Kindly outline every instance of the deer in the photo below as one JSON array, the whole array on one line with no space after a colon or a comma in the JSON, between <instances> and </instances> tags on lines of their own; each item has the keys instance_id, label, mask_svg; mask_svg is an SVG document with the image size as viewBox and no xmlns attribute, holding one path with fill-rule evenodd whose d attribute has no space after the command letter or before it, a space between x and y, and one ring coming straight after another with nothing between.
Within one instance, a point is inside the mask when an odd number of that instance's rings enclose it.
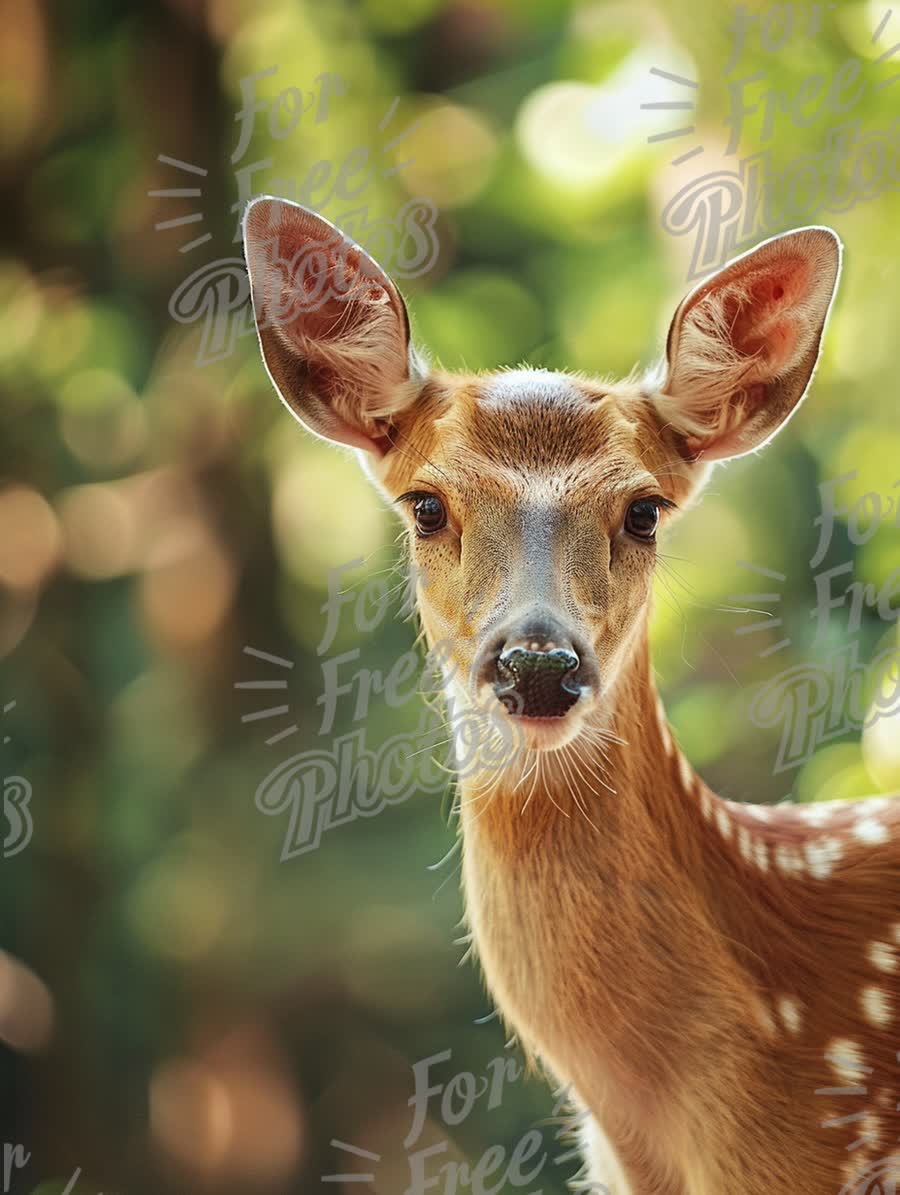
<instances>
[{"instance_id":1,"label":"deer","mask_svg":"<svg viewBox=\"0 0 900 1195\"><path fill-rule=\"evenodd\" d=\"M770 238L730 261L687 293L673 314L662 362L643 376L615 382L522 365L500 371L452 373L436 367L413 345L408 310L394 282L367 252L318 213L267 195L250 202L243 217L244 247L260 351L271 382L290 413L313 434L354 452L377 491L398 510L408 538L418 614L427 644L449 643L442 665L448 709L481 708L515 733L516 749L459 777L457 790L465 916L487 990L529 1060L573 1094L587 1191L609 1195L814 1195L893 1190L900 1175L898 1029L900 1013L900 804L888 796L805 805L748 805L713 793L685 758L664 712L649 655L648 626L659 536L693 503L718 464L760 450L798 411L812 380L840 275L843 245L832 229L811 225Z\"/></svg>"}]
</instances>

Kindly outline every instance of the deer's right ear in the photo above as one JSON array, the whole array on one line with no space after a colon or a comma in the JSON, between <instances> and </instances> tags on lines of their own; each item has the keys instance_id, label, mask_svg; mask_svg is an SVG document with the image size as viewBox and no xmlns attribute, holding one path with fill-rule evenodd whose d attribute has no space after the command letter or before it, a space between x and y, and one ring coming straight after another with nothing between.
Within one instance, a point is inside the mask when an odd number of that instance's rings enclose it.
<instances>
[{"instance_id":1,"label":"deer's right ear","mask_svg":"<svg viewBox=\"0 0 900 1195\"><path fill-rule=\"evenodd\" d=\"M250 202L243 219L244 245L250 279L253 308L262 354L270 377L284 403L305 426L322 437L384 456L390 447L390 418L415 400L423 381L411 369L409 323L405 305L395 285L365 251L318 214L289 201L265 197Z\"/></svg>"}]
</instances>

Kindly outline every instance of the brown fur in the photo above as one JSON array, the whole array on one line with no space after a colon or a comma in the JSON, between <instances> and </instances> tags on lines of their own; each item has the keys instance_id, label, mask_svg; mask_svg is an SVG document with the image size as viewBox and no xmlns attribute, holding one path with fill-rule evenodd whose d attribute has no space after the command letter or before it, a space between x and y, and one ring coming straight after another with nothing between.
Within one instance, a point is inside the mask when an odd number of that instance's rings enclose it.
<instances>
[{"instance_id":1,"label":"brown fur","mask_svg":"<svg viewBox=\"0 0 900 1195\"><path fill-rule=\"evenodd\" d=\"M543 767L534 791L517 770L483 796L476 777L462 780L460 801L468 920L490 990L508 1022L561 1082L572 1083L607 1135L627 1174L631 1193L793 1192L808 1195L839 1191L848 1173L892 1151L900 1126L894 1103L900 1090L895 1021L881 1031L865 1021L859 1001L861 988L873 983L900 999L897 977L874 972L865 948L900 922L900 804L878 815L896 827L890 844L876 849L851 841L834 873L825 879L786 875L776 866L775 848L823 838L794 809L777 807L765 823L734 808L731 842L700 809L701 781L663 745L646 635L650 574L640 559L606 559L600 536L584 533L574 512L569 582L579 608L600 607L605 618L590 620L602 671L615 666L617 652L603 648L627 637L630 653L615 683L609 728L628 743L581 744L574 759ZM385 473L385 488L397 494L440 475L442 493L453 478L452 505L464 527L479 522L472 551L514 559L514 533L506 516L526 489L520 477L543 461L591 528L613 516L612 494L638 489L645 469L657 475L663 493L684 503L691 490L676 457L634 392L588 391L583 411L535 411L484 413L477 381L443 378L443 421L401 421L403 451ZM480 594L497 601L484 564L451 579L444 570L445 547L426 542L417 548L417 563L434 579L419 603L429 642L457 636L459 669L465 675L478 634L462 614ZM846 1150L860 1135L857 1123L823 1129L822 1122L860 1111L867 1100L815 1094L843 1084L825 1058L831 1041L855 1040L875 1073L860 1080L887 1104L877 1109L879 1136L871 1151ZM741 858L735 838L742 825L765 845L769 862L766 872ZM796 1035L780 1023L776 1002L783 995L803 1004L803 1027ZM828 831L844 835L854 819L852 808L840 809ZM610 584L610 565L622 563L622 576Z\"/></svg>"},{"instance_id":2,"label":"brown fur","mask_svg":"<svg viewBox=\"0 0 900 1195\"><path fill-rule=\"evenodd\" d=\"M837 806L822 828L794 809L757 810L720 801L692 771L675 745L655 691L646 638L656 550L622 531L629 502L654 494L684 508L707 475L706 460L750 450L769 438L800 403L810 378L837 273L836 239L817 229L765 245L687 297L672 326L667 377L654 387L598 384L568 375L522 371L477 377L432 372L409 393L417 373L382 360L400 325L384 329L384 301L371 330L387 337L356 378L351 365L337 390L351 434L332 437L369 448L368 471L391 499L415 491L439 495L448 511L448 527L427 539L415 536L411 504L404 505L419 581L419 608L429 645L449 642L445 685L452 704L497 704L475 665L512 616L538 601L563 619L596 658L599 683L565 718L565 731L549 750L533 743L461 776L459 799L467 915L488 988L527 1051L573 1089L589 1120L583 1133L592 1182L616 1195L836 1195L852 1173L891 1154L900 1129L896 1036L900 985L900 804L874 810L867 823L853 807ZM319 433L328 380L312 395L307 373L285 399ZM528 513L554 529L539 554L524 533ZM380 421L370 398L360 394L356 418L349 397L375 367ZM278 349L309 355L308 335L280 331ZM257 319L265 323L264 288L253 278ZM384 403L387 377L398 390L396 404ZM279 375L264 335L262 348L276 383ZM849 1057L828 1062L836 1042ZM306 213L295 235L310 236ZM359 329L360 308L346 322ZM863 1109L868 1120L843 1119Z\"/></svg>"}]
</instances>

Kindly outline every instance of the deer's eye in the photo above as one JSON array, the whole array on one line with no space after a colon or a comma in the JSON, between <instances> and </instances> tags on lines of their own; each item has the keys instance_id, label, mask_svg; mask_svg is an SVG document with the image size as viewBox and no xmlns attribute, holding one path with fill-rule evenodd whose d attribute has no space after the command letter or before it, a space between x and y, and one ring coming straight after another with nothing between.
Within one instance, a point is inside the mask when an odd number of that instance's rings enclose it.
<instances>
[{"instance_id":1,"label":"deer's eye","mask_svg":"<svg viewBox=\"0 0 900 1195\"><path fill-rule=\"evenodd\" d=\"M637 538L645 540L654 540L660 516L660 509L658 503L652 499L640 499L631 503L626 514L624 526L626 531Z\"/></svg>"},{"instance_id":2,"label":"deer's eye","mask_svg":"<svg viewBox=\"0 0 900 1195\"><path fill-rule=\"evenodd\" d=\"M417 497L413 505L413 510L417 533L423 537L430 536L443 529L447 521L447 513L443 503L436 495L429 494Z\"/></svg>"}]
</instances>

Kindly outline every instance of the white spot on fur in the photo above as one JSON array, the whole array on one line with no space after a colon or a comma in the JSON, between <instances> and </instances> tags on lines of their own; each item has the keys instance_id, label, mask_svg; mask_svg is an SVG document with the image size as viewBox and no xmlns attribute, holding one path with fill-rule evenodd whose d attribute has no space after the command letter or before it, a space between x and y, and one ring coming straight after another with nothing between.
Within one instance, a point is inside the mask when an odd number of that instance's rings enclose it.
<instances>
[{"instance_id":1,"label":"white spot on fur","mask_svg":"<svg viewBox=\"0 0 900 1195\"><path fill-rule=\"evenodd\" d=\"M805 870L804 862L796 848L779 843L775 848L775 862L778 869L787 875L793 875Z\"/></svg>"},{"instance_id":2,"label":"white spot on fur","mask_svg":"<svg viewBox=\"0 0 900 1195\"><path fill-rule=\"evenodd\" d=\"M826 1057L837 1075L841 1078L848 1080L859 1080L864 1074L869 1073L869 1068L865 1067L861 1048L859 1044L849 1039L833 1039L826 1050Z\"/></svg>"},{"instance_id":3,"label":"white spot on fur","mask_svg":"<svg viewBox=\"0 0 900 1195\"><path fill-rule=\"evenodd\" d=\"M715 810L716 822L720 833L726 840L731 837L733 826L727 811L722 803L719 803Z\"/></svg>"},{"instance_id":4,"label":"white spot on fur","mask_svg":"<svg viewBox=\"0 0 900 1195\"><path fill-rule=\"evenodd\" d=\"M794 998L783 996L778 1000L778 1008L782 1021L788 1030L794 1034L799 1033L802 1023L802 1013L800 1003Z\"/></svg>"},{"instance_id":5,"label":"white spot on fur","mask_svg":"<svg viewBox=\"0 0 900 1195\"><path fill-rule=\"evenodd\" d=\"M766 822L771 819L771 811L768 806L748 805L745 808L748 814L760 821Z\"/></svg>"},{"instance_id":6,"label":"white spot on fur","mask_svg":"<svg viewBox=\"0 0 900 1195\"><path fill-rule=\"evenodd\" d=\"M843 856L843 850L840 840L833 838L824 838L817 841L808 843L805 848L806 857L810 872L816 879L826 879L831 875L836 864L840 862Z\"/></svg>"},{"instance_id":7,"label":"white spot on fur","mask_svg":"<svg viewBox=\"0 0 900 1195\"><path fill-rule=\"evenodd\" d=\"M887 973L894 973L898 967L898 962L896 950L885 942L873 941L868 946L867 953L869 960L875 968Z\"/></svg>"},{"instance_id":8,"label":"white spot on fur","mask_svg":"<svg viewBox=\"0 0 900 1195\"><path fill-rule=\"evenodd\" d=\"M677 756L677 760L679 776L685 791L690 793L694 784L694 774L683 754L680 751Z\"/></svg>"},{"instance_id":9,"label":"white spot on fur","mask_svg":"<svg viewBox=\"0 0 900 1195\"><path fill-rule=\"evenodd\" d=\"M664 749L668 757L671 756L674 750L674 744L664 707L660 698L658 696L656 705L658 721Z\"/></svg>"},{"instance_id":10,"label":"white spot on fur","mask_svg":"<svg viewBox=\"0 0 900 1195\"><path fill-rule=\"evenodd\" d=\"M892 799L887 797L873 797L854 804L860 815L867 814L871 815L886 812L889 810L892 804Z\"/></svg>"},{"instance_id":11,"label":"white spot on fur","mask_svg":"<svg viewBox=\"0 0 900 1195\"><path fill-rule=\"evenodd\" d=\"M863 1012L870 1023L877 1027L882 1028L891 1023L892 1015L889 996L884 990L875 986L862 989L860 996Z\"/></svg>"},{"instance_id":12,"label":"white spot on fur","mask_svg":"<svg viewBox=\"0 0 900 1195\"><path fill-rule=\"evenodd\" d=\"M738 839L740 852L745 861L752 862L753 854L753 843L749 831L743 826L739 826L738 831Z\"/></svg>"},{"instance_id":13,"label":"white spot on fur","mask_svg":"<svg viewBox=\"0 0 900 1195\"><path fill-rule=\"evenodd\" d=\"M874 817L869 816L862 819L855 824L852 832L859 841L871 845L876 845L886 842L890 836L888 829L883 822Z\"/></svg>"},{"instance_id":14,"label":"white spot on fur","mask_svg":"<svg viewBox=\"0 0 900 1195\"><path fill-rule=\"evenodd\" d=\"M814 826L822 826L832 818L834 810L826 803L820 803L798 808L798 811L806 822Z\"/></svg>"},{"instance_id":15,"label":"white spot on fur","mask_svg":"<svg viewBox=\"0 0 900 1195\"><path fill-rule=\"evenodd\" d=\"M766 842L762 840L757 840L755 844L755 860L758 867L764 871L768 870L769 862L768 848Z\"/></svg>"}]
</instances>

